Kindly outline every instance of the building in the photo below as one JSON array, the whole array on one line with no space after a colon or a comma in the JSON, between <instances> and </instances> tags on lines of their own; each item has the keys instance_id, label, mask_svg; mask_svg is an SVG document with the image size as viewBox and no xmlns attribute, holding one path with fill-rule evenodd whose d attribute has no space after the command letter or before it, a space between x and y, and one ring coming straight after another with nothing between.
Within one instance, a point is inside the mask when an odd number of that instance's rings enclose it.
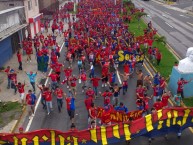
<instances>
[{"instance_id":1,"label":"building","mask_svg":"<svg viewBox=\"0 0 193 145\"><path fill-rule=\"evenodd\" d=\"M18 6L16 7L15 7L0 11L0 56L1 60L0 63L0 67L2 67L12 56L21 46L20 45L25 36L25 35L27 24L25 17L24 10L24 6Z\"/></svg>"},{"instance_id":2,"label":"building","mask_svg":"<svg viewBox=\"0 0 193 145\"><path fill-rule=\"evenodd\" d=\"M28 29L28 33L31 33L32 39L39 31L40 33L40 22L42 21L40 21L43 15L39 11L39 0L1 0L0 3L0 10L3 10L11 8L18 6L24 6L25 10L25 15L27 23L29 24Z\"/></svg>"},{"instance_id":3,"label":"building","mask_svg":"<svg viewBox=\"0 0 193 145\"><path fill-rule=\"evenodd\" d=\"M58 11L59 9L59 0L39 0L39 8L40 12L44 14L44 18L47 19L52 19L52 15Z\"/></svg>"}]
</instances>

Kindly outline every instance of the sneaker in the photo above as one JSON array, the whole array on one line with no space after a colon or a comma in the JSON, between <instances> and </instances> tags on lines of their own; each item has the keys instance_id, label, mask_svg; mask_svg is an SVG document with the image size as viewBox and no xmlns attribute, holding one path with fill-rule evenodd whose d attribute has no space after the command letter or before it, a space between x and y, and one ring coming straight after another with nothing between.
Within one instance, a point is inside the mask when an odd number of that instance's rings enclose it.
<instances>
[{"instance_id":1,"label":"sneaker","mask_svg":"<svg viewBox=\"0 0 193 145\"><path fill-rule=\"evenodd\" d=\"M66 87L69 88L69 86Z\"/></svg>"},{"instance_id":2,"label":"sneaker","mask_svg":"<svg viewBox=\"0 0 193 145\"><path fill-rule=\"evenodd\" d=\"M107 87L107 84L105 82L105 87Z\"/></svg>"},{"instance_id":3,"label":"sneaker","mask_svg":"<svg viewBox=\"0 0 193 145\"><path fill-rule=\"evenodd\" d=\"M104 87L104 84L102 84L102 87Z\"/></svg>"},{"instance_id":4,"label":"sneaker","mask_svg":"<svg viewBox=\"0 0 193 145\"><path fill-rule=\"evenodd\" d=\"M49 115L51 113L49 112L46 114Z\"/></svg>"},{"instance_id":5,"label":"sneaker","mask_svg":"<svg viewBox=\"0 0 193 145\"><path fill-rule=\"evenodd\" d=\"M31 63L31 60L30 61Z\"/></svg>"},{"instance_id":6,"label":"sneaker","mask_svg":"<svg viewBox=\"0 0 193 145\"><path fill-rule=\"evenodd\" d=\"M84 90L82 90L82 93L84 93Z\"/></svg>"}]
</instances>

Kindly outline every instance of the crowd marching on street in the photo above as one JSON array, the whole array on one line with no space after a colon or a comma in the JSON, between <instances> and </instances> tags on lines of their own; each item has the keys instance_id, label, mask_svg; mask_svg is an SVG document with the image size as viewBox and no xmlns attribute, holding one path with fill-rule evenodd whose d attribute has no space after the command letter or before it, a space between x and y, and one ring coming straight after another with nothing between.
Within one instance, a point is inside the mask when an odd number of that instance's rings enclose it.
<instances>
[{"instance_id":1,"label":"crowd marching on street","mask_svg":"<svg viewBox=\"0 0 193 145\"><path fill-rule=\"evenodd\" d=\"M41 103L48 116L54 108L57 108L59 113L63 110L62 106L65 106L71 122L71 130L75 128L76 101L77 99L77 86L80 85L82 89L81 93L85 95L85 105L88 115L88 124L89 128L94 128L98 125L111 125L110 114L113 110L127 114L130 110L126 107L126 103L119 100L120 95L127 97L129 92L127 92L129 86L128 81L133 78L135 73L137 76L136 96L131 96L136 98L136 110L143 110L143 115L151 113L164 107L168 107L168 100L171 95L169 91L166 91L166 86L167 78L163 78L158 71L152 79L150 75L143 72L143 62L139 62L136 57L138 55L143 55L144 52L140 49L140 44L148 48L148 54L152 59L156 56L158 66L160 63L161 55L158 48L152 48L153 37L156 33L152 26L151 21L148 25L147 30L144 30L144 36L152 34L151 38L147 37L141 41L136 41L135 36L128 31L129 24L124 24L125 20L120 16L121 6L119 0L115 6L114 1L108 0L101 1L99 0L95 3L85 0L81 0L78 5L76 14L70 14L74 6L72 2L65 4L58 12L53 15L52 21L42 21L41 26L41 33L32 38L30 34L22 43L22 50L19 50L17 54L20 72L26 69L21 66L24 61L30 65L31 59L31 55L35 55L37 60L37 70L32 70L26 73L29 79L22 82L17 82L18 71L8 66L5 70L8 78L8 89L13 88L16 95L17 91L20 95L22 105L27 105L29 113L29 120L34 114L34 110L37 100L36 90L40 88L41 96ZM190 81L181 78L178 82L178 93L174 97L174 101L176 102L176 106L180 106L180 103L183 96L183 86ZM104 111L98 124L97 113L97 107L94 100L99 97L104 97L103 107ZM133 54L128 61L124 61L123 63L119 63L118 50L128 51ZM45 77L50 79L49 85L39 84L36 81L36 76L40 73L44 73ZM65 60L59 61L61 48L57 41L58 36L62 38L64 42ZM29 81L32 89L25 91L25 81ZM79 75L74 75L74 63L77 66ZM27 55L27 60L22 60L22 51ZM54 97L57 101L57 106L51 105ZM68 29L64 29L64 24L68 24ZM96 74L96 70L101 70L101 74ZM64 85L69 91L63 90ZM49 68L53 71L49 74L48 72ZM118 74L122 83L120 84L118 78ZM127 17L131 20L131 14ZM48 29L51 29L51 33L49 33ZM119 71L123 67L123 72ZM62 105L65 100L66 105ZM149 102L154 102L151 106ZM130 117L128 121L133 121Z\"/></svg>"}]
</instances>

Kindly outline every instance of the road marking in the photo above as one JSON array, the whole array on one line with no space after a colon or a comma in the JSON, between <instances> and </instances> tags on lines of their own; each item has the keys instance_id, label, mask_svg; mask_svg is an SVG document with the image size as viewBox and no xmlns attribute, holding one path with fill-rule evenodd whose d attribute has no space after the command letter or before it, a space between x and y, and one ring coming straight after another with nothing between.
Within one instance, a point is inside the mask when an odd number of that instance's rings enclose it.
<instances>
[{"instance_id":1,"label":"road marking","mask_svg":"<svg viewBox=\"0 0 193 145\"><path fill-rule=\"evenodd\" d=\"M152 18L150 15L147 15L147 17Z\"/></svg>"},{"instance_id":2,"label":"road marking","mask_svg":"<svg viewBox=\"0 0 193 145\"><path fill-rule=\"evenodd\" d=\"M122 82L117 68L116 72L118 80L121 86Z\"/></svg>"},{"instance_id":3,"label":"road marking","mask_svg":"<svg viewBox=\"0 0 193 145\"><path fill-rule=\"evenodd\" d=\"M34 112L34 116L32 116L27 125L25 132L29 131L31 125L36 112L37 108L39 105L41 98L41 94L40 94L37 102L35 108ZM45 87L47 85L49 78L47 78L45 82ZM60 52L61 52L65 42L63 42L63 44L61 46ZM53 70L51 69L48 75L50 75L51 74Z\"/></svg>"},{"instance_id":4,"label":"road marking","mask_svg":"<svg viewBox=\"0 0 193 145\"><path fill-rule=\"evenodd\" d=\"M174 27L169 24L170 23L165 22L169 27L173 28Z\"/></svg>"},{"instance_id":5,"label":"road marking","mask_svg":"<svg viewBox=\"0 0 193 145\"><path fill-rule=\"evenodd\" d=\"M188 18L190 18L184 15L179 15L182 17Z\"/></svg>"},{"instance_id":6,"label":"road marking","mask_svg":"<svg viewBox=\"0 0 193 145\"><path fill-rule=\"evenodd\" d=\"M193 25L193 23L187 22L187 24L191 25L192 27Z\"/></svg>"},{"instance_id":7,"label":"road marking","mask_svg":"<svg viewBox=\"0 0 193 145\"><path fill-rule=\"evenodd\" d=\"M167 15L163 14L162 15L163 17L168 18Z\"/></svg>"},{"instance_id":8,"label":"road marking","mask_svg":"<svg viewBox=\"0 0 193 145\"><path fill-rule=\"evenodd\" d=\"M171 15L171 14L167 12L163 12L169 15Z\"/></svg>"}]
</instances>

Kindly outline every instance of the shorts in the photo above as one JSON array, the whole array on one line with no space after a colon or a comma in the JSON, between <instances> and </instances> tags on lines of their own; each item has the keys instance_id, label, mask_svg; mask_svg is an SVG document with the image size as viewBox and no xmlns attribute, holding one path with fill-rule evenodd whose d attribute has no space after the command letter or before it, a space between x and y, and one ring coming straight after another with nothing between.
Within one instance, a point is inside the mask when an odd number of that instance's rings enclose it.
<instances>
[{"instance_id":1,"label":"shorts","mask_svg":"<svg viewBox=\"0 0 193 145\"><path fill-rule=\"evenodd\" d=\"M101 76L105 78L102 79L102 82L108 82L108 76Z\"/></svg>"},{"instance_id":2,"label":"shorts","mask_svg":"<svg viewBox=\"0 0 193 145\"><path fill-rule=\"evenodd\" d=\"M25 93L20 93L20 96L21 100L24 100Z\"/></svg>"},{"instance_id":3,"label":"shorts","mask_svg":"<svg viewBox=\"0 0 193 145\"><path fill-rule=\"evenodd\" d=\"M75 110L67 110L68 112L68 116L69 114L70 119L74 118L75 112Z\"/></svg>"}]
</instances>

